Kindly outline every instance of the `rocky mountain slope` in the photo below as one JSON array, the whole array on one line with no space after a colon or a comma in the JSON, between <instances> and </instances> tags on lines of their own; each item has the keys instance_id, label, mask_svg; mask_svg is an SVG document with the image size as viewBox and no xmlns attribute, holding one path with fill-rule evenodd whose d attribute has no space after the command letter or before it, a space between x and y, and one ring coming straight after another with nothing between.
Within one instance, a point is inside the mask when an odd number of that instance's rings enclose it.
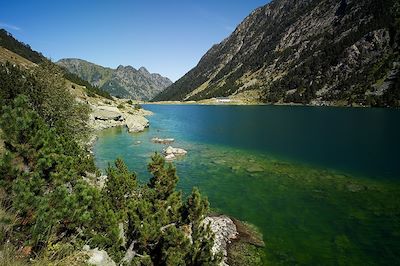
<instances>
[{"instance_id":1,"label":"rocky mountain slope","mask_svg":"<svg viewBox=\"0 0 400 266\"><path fill-rule=\"evenodd\" d=\"M131 66L118 66L117 69L106 68L80 59L62 59L57 62L58 65L67 69L68 71L77 75L81 78L102 89L108 92L112 95L124 98L130 98L140 100L149 100L173 83L169 79L158 74L149 73L146 68L142 67L137 70Z\"/></svg>"},{"instance_id":2,"label":"rocky mountain slope","mask_svg":"<svg viewBox=\"0 0 400 266\"><path fill-rule=\"evenodd\" d=\"M253 11L236 29L231 35L219 44L213 46L202 58L196 67L156 97L155 101L172 100L197 100L223 96L244 97L252 96L263 102L344 105L358 104L363 105L399 105L400 94L399 81L399 31L400 27L399 4L397 0L360 0L275 0L270 3Z\"/></svg>"}]
</instances>

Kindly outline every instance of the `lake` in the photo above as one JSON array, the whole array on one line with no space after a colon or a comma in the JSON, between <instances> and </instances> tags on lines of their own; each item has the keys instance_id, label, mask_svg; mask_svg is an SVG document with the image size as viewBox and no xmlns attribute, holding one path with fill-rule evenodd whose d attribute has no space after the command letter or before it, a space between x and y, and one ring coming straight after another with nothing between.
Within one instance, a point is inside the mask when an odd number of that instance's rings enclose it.
<instances>
[{"instance_id":1,"label":"lake","mask_svg":"<svg viewBox=\"0 0 400 266\"><path fill-rule=\"evenodd\" d=\"M143 133L128 134L125 129L119 128L102 131L94 148L96 163L103 170L118 157L122 157L130 169L135 171L144 183L149 177L146 168L150 156L156 151L160 152L167 146L150 142L153 137L176 138L172 146L187 149L189 154L175 162L180 179L178 188L189 194L193 186L199 187L202 193L208 196L212 208L253 224L262 232L266 245L265 263L287 265L389 265L400 264L400 135L400 109L382 109L282 106L217 106L195 105L145 105L144 108L152 111L155 115L148 117L151 127Z\"/></svg>"}]
</instances>

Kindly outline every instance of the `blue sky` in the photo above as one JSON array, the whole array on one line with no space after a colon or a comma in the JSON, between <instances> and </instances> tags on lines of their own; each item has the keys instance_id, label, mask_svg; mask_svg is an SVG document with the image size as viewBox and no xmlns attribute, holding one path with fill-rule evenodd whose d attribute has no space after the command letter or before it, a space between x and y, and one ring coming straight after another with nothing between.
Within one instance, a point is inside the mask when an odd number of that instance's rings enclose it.
<instances>
[{"instance_id":1,"label":"blue sky","mask_svg":"<svg viewBox=\"0 0 400 266\"><path fill-rule=\"evenodd\" d=\"M129 1L119 0L55 0L0 0L0 28L4 28L13 34L19 40L29 44L32 48L41 52L54 61L68 57L81 58L101 65L115 68L119 65L131 65L137 68L144 65L149 71L159 73L168 77L175 81L197 64L201 57L213 44L218 43L228 36L243 19L254 9L267 3L269 0L203 0L199 1L187 0L168 0L146 1L133 0Z\"/></svg>"}]
</instances>

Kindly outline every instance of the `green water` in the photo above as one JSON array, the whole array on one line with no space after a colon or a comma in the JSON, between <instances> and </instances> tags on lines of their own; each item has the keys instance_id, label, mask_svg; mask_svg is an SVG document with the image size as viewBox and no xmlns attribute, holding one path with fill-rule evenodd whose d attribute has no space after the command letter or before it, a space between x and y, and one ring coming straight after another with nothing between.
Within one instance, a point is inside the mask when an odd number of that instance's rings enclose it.
<instances>
[{"instance_id":1,"label":"green water","mask_svg":"<svg viewBox=\"0 0 400 266\"><path fill-rule=\"evenodd\" d=\"M193 186L198 186L208 197L213 208L256 225L263 234L266 245L265 265L400 265L400 162L398 154L400 150L400 139L399 110L256 106L199 106L177 105L146 105L146 109L152 110L155 114L149 118L151 126L147 131L137 134L128 134L123 128L102 131L94 148L97 165L103 169L118 156L124 158L130 168L138 173L143 182L147 181L146 163L153 152L162 150L165 146L151 143L151 137L172 137L177 140L172 146L181 147L189 151L187 156L175 162L180 176L179 187L187 194Z\"/></svg>"}]
</instances>

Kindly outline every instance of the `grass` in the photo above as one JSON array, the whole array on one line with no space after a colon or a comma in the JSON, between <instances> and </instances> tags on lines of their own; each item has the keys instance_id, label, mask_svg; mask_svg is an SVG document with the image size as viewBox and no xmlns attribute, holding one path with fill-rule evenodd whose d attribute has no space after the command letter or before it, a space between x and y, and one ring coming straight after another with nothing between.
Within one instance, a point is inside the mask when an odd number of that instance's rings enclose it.
<instances>
[{"instance_id":1,"label":"grass","mask_svg":"<svg viewBox=\"0 0 400 266\"><path fill-rule=\"evenodd\" d=\"M32 62L9 50L2 47L0 47L0 62L2 62L4 63L8 61L12 63L23 67L24 68L30 68L38 65Z\"/></svg>"},{"instance_id":2,"label":"grass","mask_svg":"<svg viewBox=\"0 0 400 266\"><path fill-rule=\"evenodd\" d=\"M48 257L42 255L32 259L22 256L22 255L18 248L10 244L4 244L0 249L0 266L23 266L27 265L38 266L76 266L87 265L88 255L84 252L81 251L75 252L59 260L55 259L51 259Z\"/></svg>"}]
</instances>

